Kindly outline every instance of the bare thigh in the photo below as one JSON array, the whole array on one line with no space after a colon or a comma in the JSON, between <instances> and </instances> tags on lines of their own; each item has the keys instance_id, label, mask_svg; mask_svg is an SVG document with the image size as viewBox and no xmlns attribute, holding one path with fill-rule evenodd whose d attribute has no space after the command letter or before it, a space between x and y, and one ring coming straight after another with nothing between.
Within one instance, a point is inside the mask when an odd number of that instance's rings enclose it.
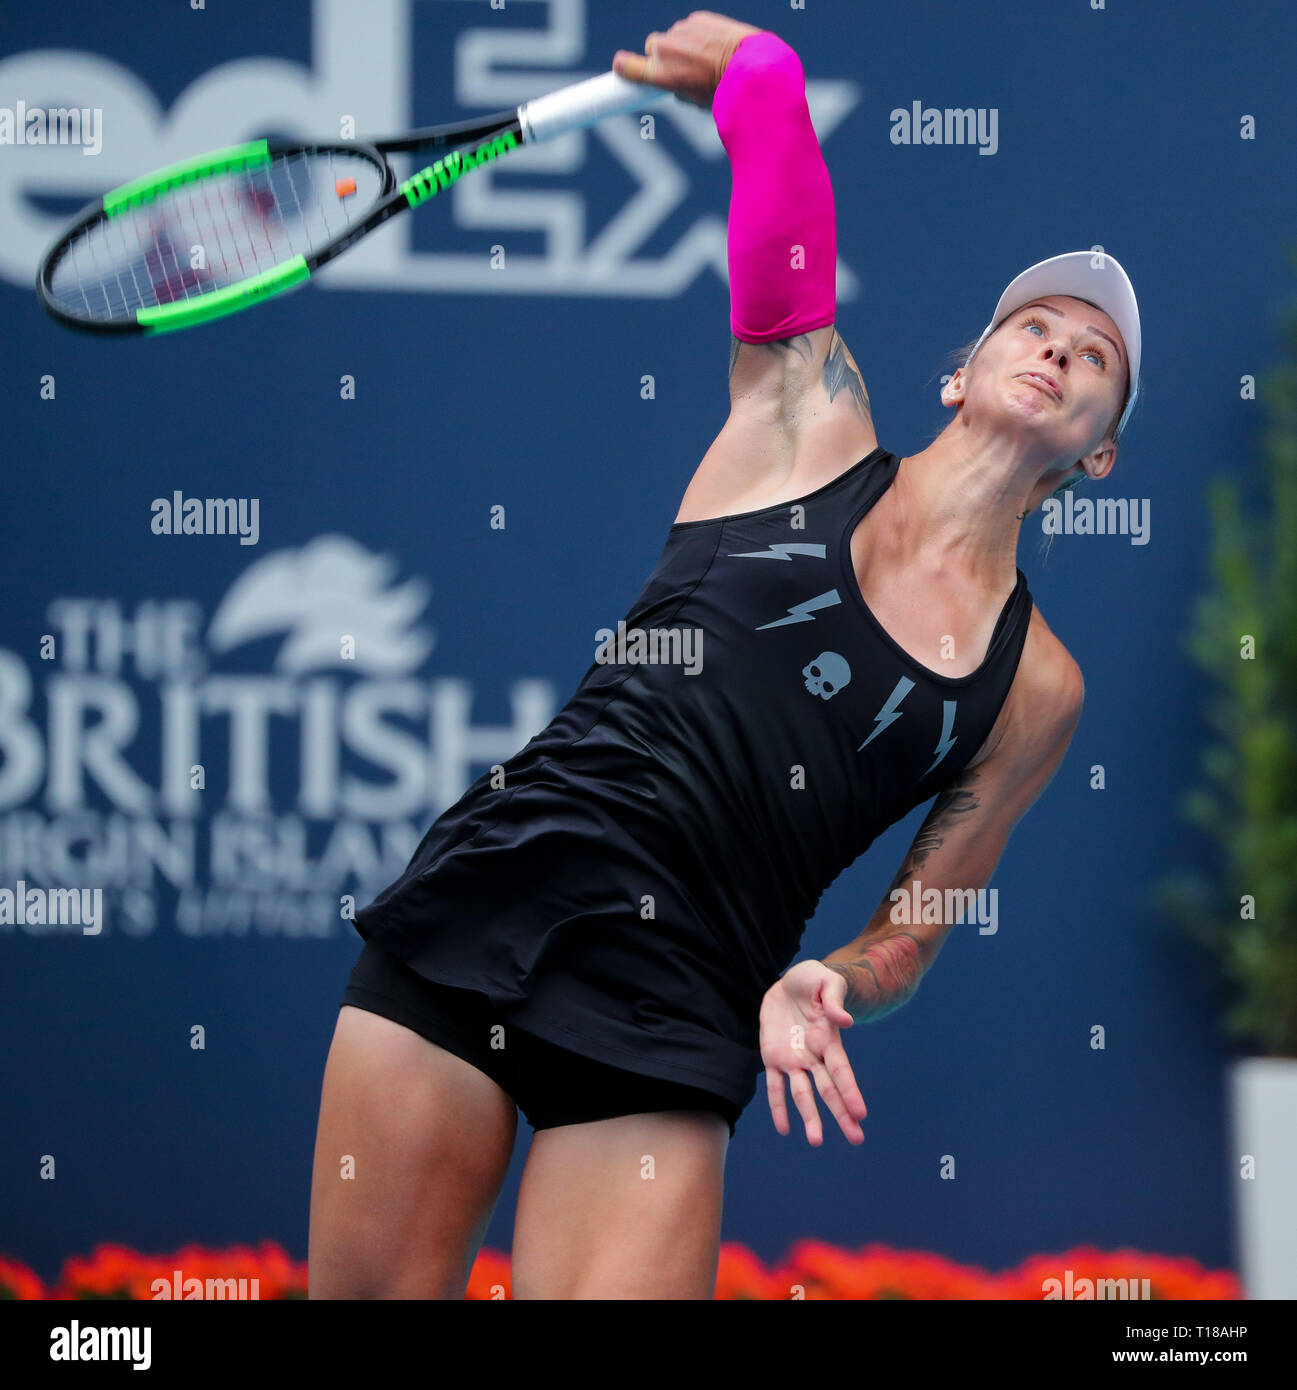
<instances>
[{"instance_id":1,"label":"bare thigh","mask_svg":"<svg viewBox=\"0 0 1297 1390\"><path fill-rule=\"evenodd\" d=\"M342 1005L325 1067L311 1189L308 1267L311 1299L461 1299L511 1162L518 1113L508 1094L476 1067L399 1024L364 1010Z\"/></svg>"},{"instance_id":2,"label":"bare thigh","mask_svg":"<svg viewBox=\"0 0 1297 1390\"><path fill-rule=\"evenodd\" d=\"M514 1299L713 1299L719 1258L724 1166L729 1140L728 1126L719 1114L702 1111L663 1111L540 1130L532 1139L517 1201L511 1271Z\"/></svg>"}]
</instances>

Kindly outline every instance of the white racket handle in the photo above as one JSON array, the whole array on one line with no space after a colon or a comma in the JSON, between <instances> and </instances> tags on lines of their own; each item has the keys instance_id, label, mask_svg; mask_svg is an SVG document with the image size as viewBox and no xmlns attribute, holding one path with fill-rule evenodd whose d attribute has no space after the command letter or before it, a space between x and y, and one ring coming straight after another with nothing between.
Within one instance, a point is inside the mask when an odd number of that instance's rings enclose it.
<instances>
[{"instance_id":1,"label":"white racket handle","mask_svg":"<svg viewBox=\"0 0 1297 1390\"><path fill-rule=\"evenodd\" d=\"M667 90L630 80L611 71L573 84L521 105L517 111L525 143L542 140L591 125L608 115L640 110L670 95Z\"/></svg>"}]
</instances>

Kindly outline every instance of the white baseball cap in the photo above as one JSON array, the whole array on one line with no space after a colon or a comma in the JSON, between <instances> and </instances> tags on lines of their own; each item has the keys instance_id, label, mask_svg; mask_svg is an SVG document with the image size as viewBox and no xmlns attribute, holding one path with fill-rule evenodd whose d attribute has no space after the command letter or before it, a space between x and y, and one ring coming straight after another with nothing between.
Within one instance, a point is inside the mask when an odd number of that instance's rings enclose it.
<instances>
[{"instance_id":1,"label":"white baseball cap","mask_svg":"<svg viewBox=\"0 0 1297 1390\"><path fill-rule=\"evenodd\" d=\"M985 340L1004 318L1023 305L1037 299L1056 295L1078 298L1094 304L1110 317L1122 334L1129 363L1128 396L1116 433L1123 432L1138 395L1141 348L1140 317L1136 298L1128 276L1115 258L1101 251L1077 251L1056 256L1032 265L1014 278L1001 295L991 321L983 332L969 358L970 362Z\"/></svg>"}]
</instances>

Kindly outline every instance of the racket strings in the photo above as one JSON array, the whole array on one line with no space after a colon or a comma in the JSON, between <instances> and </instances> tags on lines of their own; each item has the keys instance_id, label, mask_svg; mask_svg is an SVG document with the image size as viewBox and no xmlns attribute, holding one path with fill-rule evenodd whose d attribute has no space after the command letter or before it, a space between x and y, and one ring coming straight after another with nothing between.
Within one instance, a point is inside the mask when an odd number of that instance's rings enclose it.
<instances>
[{"instance_id":1,"label":"racket strings","mask_svg":"<svg viewBox=\"0 0 1297 1390\"><path fill-rule=\"evenodd\" d=\"M133 321L138 310L201 298L279 266L298 255L309 256L364 217L382 194L383 170L366 156L339 151L300 151L278 156L261 168L223 173L185 183L114 217L94 220L68 247L50 275L49 290L58 307L74 317L100 322ZM355 191L344 197L339 191L342 180L354 181Z\"/></svg>"}]
</instances>

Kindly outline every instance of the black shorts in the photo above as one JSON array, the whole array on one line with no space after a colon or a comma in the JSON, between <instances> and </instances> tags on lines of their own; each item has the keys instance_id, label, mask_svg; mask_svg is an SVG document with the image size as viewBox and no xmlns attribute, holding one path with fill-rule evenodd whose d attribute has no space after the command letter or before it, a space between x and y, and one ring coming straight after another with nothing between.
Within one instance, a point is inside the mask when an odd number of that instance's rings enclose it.
<instances>
[{"instance_id":1,"label":"black shorts","mask_svg":"<svg viewBox=\"0 0 1297 1390\"><path fill-rule=\"evenodd\" d=\"M351 972L343 1003L389 1018L462 1058L494 1080L514 1101L534 1131L630 1114L682 1109L712 1109L726 1120L732 1138L741 1108L704 1089L635 1073L574 1053L511 1024L507 1026L505 1048L491 1048L491 1027L504 1024L483 992L431 982L372 942L367 942Z\"/></svg>"}]
</instances>

